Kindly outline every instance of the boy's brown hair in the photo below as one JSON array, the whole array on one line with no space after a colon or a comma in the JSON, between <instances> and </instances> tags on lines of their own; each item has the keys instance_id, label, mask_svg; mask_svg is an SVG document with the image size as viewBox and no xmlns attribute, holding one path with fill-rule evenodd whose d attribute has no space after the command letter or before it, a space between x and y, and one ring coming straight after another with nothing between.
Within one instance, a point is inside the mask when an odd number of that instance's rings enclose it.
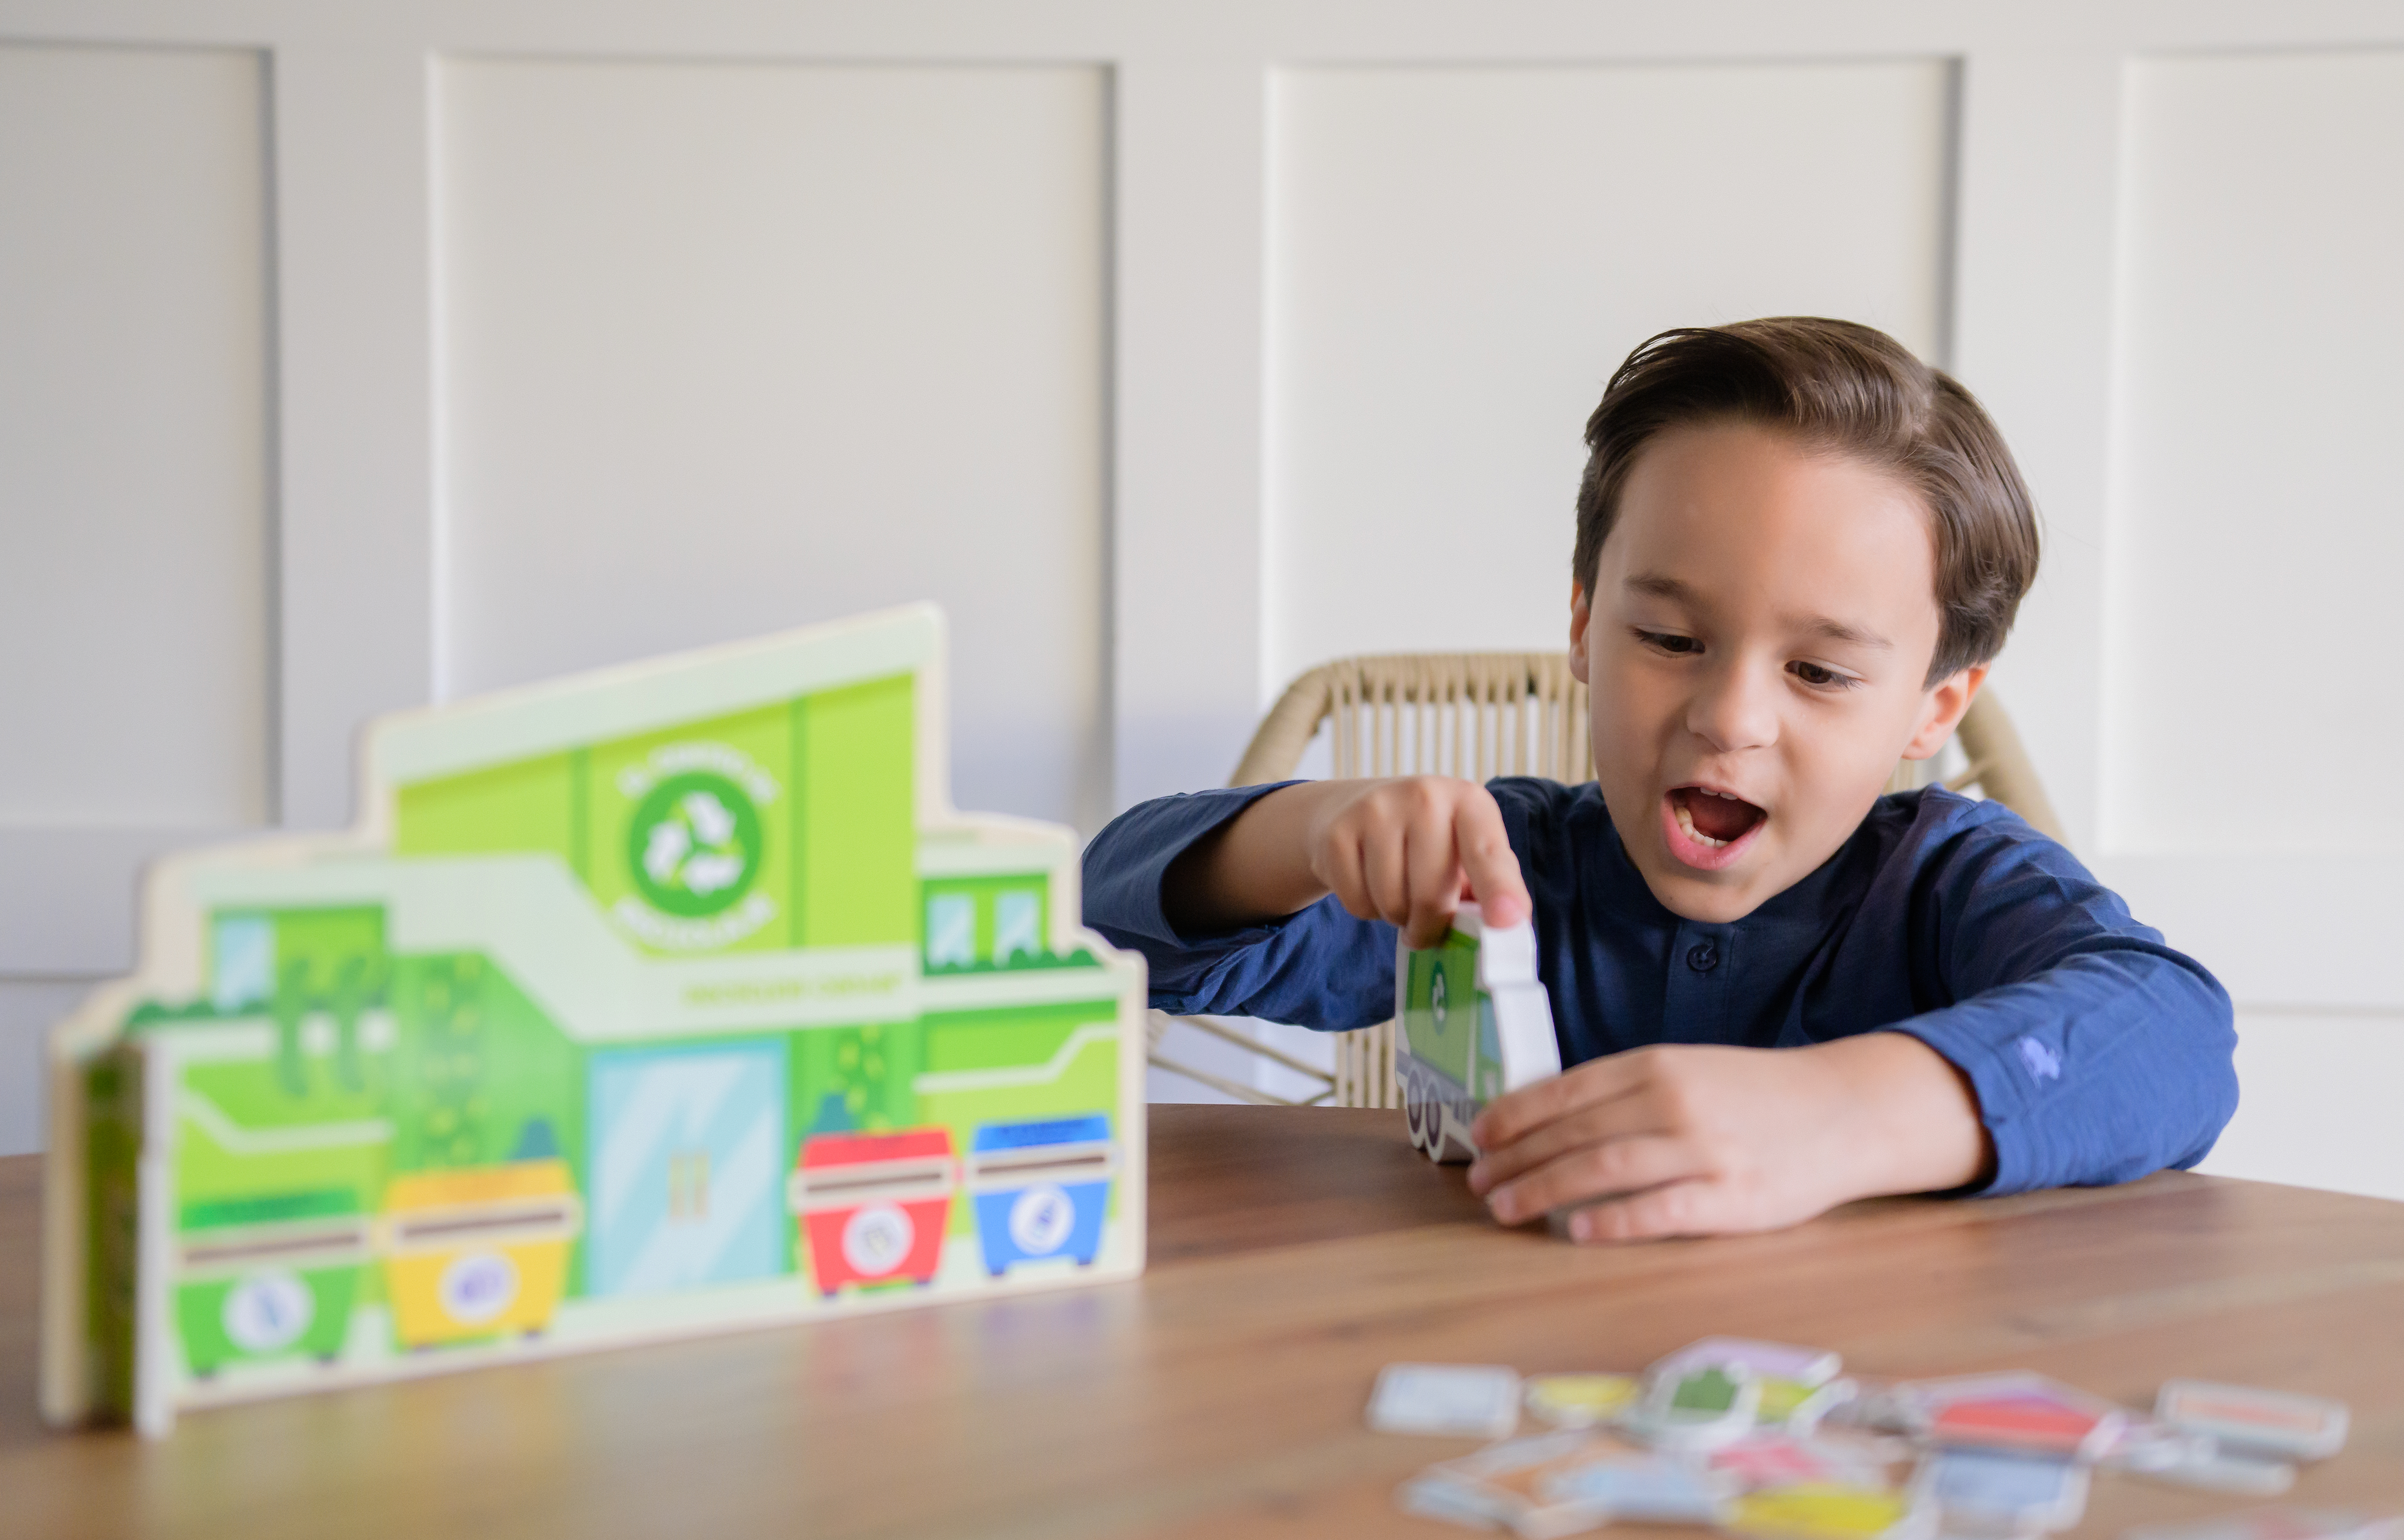
<instances>
[{"instance_id":1,"label":"boy's brown hair","mask_svg":"<svg viewBox=\"0 0 2404 1540\"><path fill-rule=\"evenodd\" d=\"M1790 432L1812 448L1846 455L1894 474L1918 492L1930 511L1940 633L1927 681L1931 685L1964 667L1991 661L2001 649L2038 565L2039 540L2033 499L2001 435L1976 399L1952 378L1924 364L1882 331L1853 323L1816 317L1772 317L1724 326L1667 330L1640 344L1614 374L1585 431L1590 455L1579 487L1573 571L1588 595L1628 476L1644 444L1664 429L1695 423L1740 420Z\"/></svg>"}]
</instances>

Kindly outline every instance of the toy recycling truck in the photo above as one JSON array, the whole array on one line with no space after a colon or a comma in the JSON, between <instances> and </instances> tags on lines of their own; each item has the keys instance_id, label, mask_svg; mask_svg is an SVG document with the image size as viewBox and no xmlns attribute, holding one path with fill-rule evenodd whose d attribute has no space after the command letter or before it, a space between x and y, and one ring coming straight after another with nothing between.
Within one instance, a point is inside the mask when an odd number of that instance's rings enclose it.
<instances>
[{"instance_id":1,"label":"toy recycling truck","mask_svg":"<svg viewBox=\"0 0 2404 1540\"><path fill-rule=\"evenodd\" d=\"M1489 929L1475 903L1463 903L1447 936L1435 947L1416 950L1398 941L1396 970L1397 1073L1412 1143L1439 1163L1465 1162L1478 1155L1468 1130L1487 1100L1560 1072L1559 1049L1546 993L1537 975L1536 950L1531 925Z\"/></svg>"},{"instance_id":2,"label":"toy recycling truck","mask_svg":"<svg viewBox=\"0 0 2404 1540\"><path fill-rule=\"evenodd\" d=\"M124 1419L156 1435L185 1410L673 1336L1135 1276L1144 1262L1145 991L1142 963L1079 927L1077 839L1065 828L954 811L947 793L941 613L925 605L381 719L366 735L358 827L340 835L279 836L165 858L146 875L138 972L96 992L49 1038L42 1404L55 1424Z\"/></svg>"}]
</instances>

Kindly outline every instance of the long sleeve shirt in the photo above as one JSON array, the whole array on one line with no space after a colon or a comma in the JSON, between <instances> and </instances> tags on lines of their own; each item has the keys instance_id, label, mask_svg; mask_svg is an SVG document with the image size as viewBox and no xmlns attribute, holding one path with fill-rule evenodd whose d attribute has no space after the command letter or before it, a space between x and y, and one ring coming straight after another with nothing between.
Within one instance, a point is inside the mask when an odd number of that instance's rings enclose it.
<instances>
[{"instance_id":1,"label":"long sleeve shirt","mask_svg":"<svg viewBox=\"0 0 2404 1540\"><path fill-rule=\"evenodd\" d=\"M1881 1029L1909 1033L1968 1077L1995 1155L1988 1193L2121 1182L2202 1159L2237 1106L2231 1003L2213 975L2145 926L2067 850L2000 805L1936 790L1886 795L1828 861L1736 922L1686 920L1659 903L1627 854L1596 787L1512 777L1489 782L1531 897L1539 956L1565 1066L1649 1043L1712 1043L1789 1048ZM1176 858L1275 786L1176 795L1137 805L1108 825L1084 853L1084 921L1107 939L1147 958L1153 1005L1170 1013L1241 1015L1337 1031L1370 1026L1391 1015L1397 931L1349 916L1332 896L1279 921L1213 934L1183 934L1164 915L1163 878Z\"/></svg>"}]
</instances>

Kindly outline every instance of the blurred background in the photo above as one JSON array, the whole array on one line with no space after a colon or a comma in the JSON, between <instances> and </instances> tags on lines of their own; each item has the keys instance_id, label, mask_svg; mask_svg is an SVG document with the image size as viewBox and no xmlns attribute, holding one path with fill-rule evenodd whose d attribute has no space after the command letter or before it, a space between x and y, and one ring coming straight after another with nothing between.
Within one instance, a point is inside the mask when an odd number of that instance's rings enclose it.
<instances>
[{"instance_id":1,"label":"blurred background","mask_svg":"<svg viewBox=\"0 0 2404 1540\"><path fill-rule=\"evenodd\" d=\"M2404 1197L2403 802L2369 780L2404 749L2392 639L2404 534L2404 4L1857 4L1021 3L916 0L300 4L300 0L0 0L0 1155L40 1148L39 1036L95 980L131 966L138 868L180 844L349 820L356 730L372 714L929 596L950 611L956 800L1096 829L1136 799L1224 782L1263 709L1300 670L1349 652L1562 646L1580 427L1618 359L1659 328L1802 312L1869 321L1959 375L1999 418L2044 506L2046 567L1994 679L2084 859L2236 995L2245 1105L2207 1170Z\"/></svg>"}]
</instances>

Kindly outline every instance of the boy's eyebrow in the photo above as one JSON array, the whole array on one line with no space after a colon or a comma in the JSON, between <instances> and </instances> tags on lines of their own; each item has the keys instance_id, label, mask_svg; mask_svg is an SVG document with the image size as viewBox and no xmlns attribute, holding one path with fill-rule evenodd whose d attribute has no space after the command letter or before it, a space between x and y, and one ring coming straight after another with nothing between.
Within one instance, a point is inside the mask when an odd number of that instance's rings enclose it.
<instances>
[{"instance_id":1,"label":"boy's eyebrow","mask_svg":"<svg viewBox=\"0 0 2404 1540\"><path fill-rule=\"evenodd\" d=\"M1679 580L1666 575L1646 573L1632 575L1624 581L1628 589L1674 602L1693 604L1695 596L1690 586Z\"/></svg>"},{"instance_id":2,"label":"boy's eyebrow","mask_svg":"<svg viewBox=\"0 0 2404 1540\"><path fill-rule=\"evenodd\" d=\"M1804 628L1810 633L1837 642L1867 648L1892 650L1893 644L1880 635L1826 617L1813 617L1805 623Z\"/></svg>"},{"instance_id":3,"label":"boy's eyebrow","mask_svg":"<svg viewBox=\"0 0 2404 1540\"><path fill-rule=\"evenodd\" d=\"M1801 629L1833 641L1863 647L1891 651L1894 644L1884 637L1862 627L1824 616L1814 616L1803 621ZM1663 574L1642 573L1630 576L1624 582L1628 589L1672 602L1692 605L1698 601L1693 588L1679 579Z\"/></svg>"}]
</instances>

